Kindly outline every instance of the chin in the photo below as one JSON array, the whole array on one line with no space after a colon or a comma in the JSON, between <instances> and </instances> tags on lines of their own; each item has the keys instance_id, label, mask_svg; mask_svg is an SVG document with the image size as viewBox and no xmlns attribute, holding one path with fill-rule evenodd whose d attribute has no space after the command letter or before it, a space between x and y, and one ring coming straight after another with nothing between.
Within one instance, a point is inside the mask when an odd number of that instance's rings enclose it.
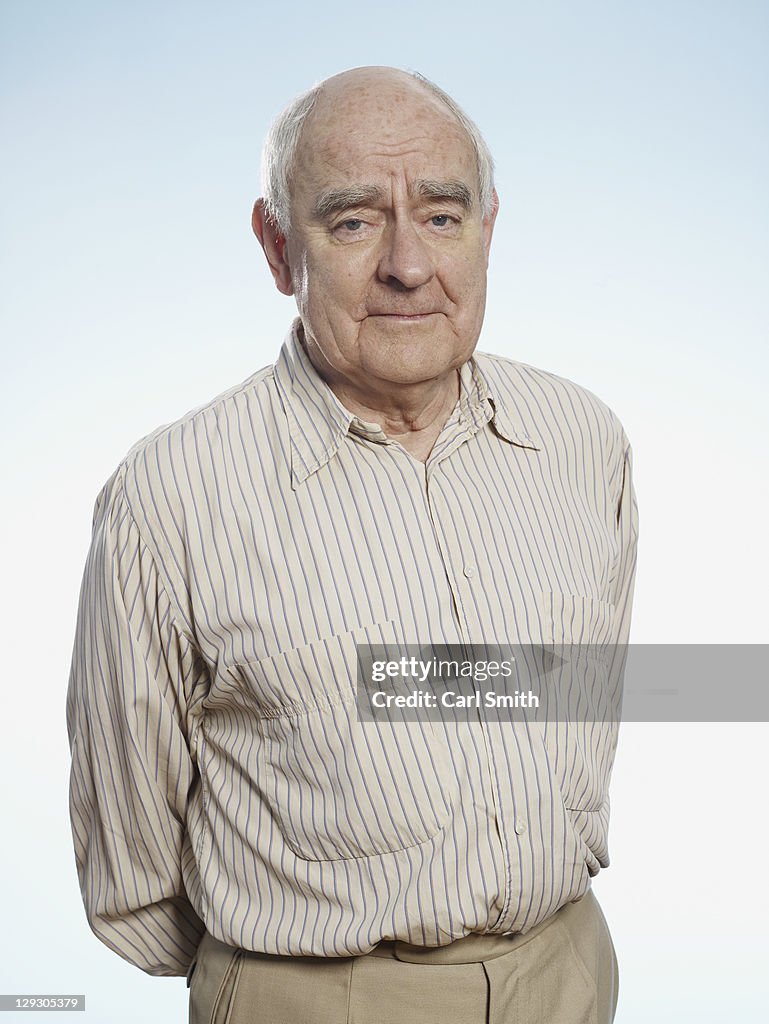
<instances>
[{"instance_id":1,"label":"chin","mask_svg":"<svg viewBox=\"0 0 769 1024\"><path fill-rule=\"evenodd\" d=\"M434 379L449 373L465 362L472 352L472 347L463 346L461 350L457 349L456 339L452 338L451 344L432 341L427 344L423 341L418 344L408 341L395 345L388 338L388 343L381 343L371 355L371 358L362 360L362 366L367 374L395 383L414 384Z\"/></svg>"},{"instance_id":2,"label":"chin","mask_svg":"<svg viewBox=\"0 0 769 1024\"><path fill-rule=\"evenodd\" d=\"M457 361L456 359L440 360L433 358L425 358L410 360L392 360L382 363L377 360L377 365L370 365L365 367L367 373L382 380L400 384L417 384L441 377L453 371L463 360Z\"/></svg>"}]
</instances>

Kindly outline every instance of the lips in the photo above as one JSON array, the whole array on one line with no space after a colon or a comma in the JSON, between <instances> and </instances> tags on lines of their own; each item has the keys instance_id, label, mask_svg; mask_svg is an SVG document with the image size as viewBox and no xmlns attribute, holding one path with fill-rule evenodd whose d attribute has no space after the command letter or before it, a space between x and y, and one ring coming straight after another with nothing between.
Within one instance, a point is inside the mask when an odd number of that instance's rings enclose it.
<instances>
[{"instance_id":1,"label":"lips","mask_svg":"<svg viewBox=\"0 0 769 1024\"><path fill-rule=\"evenodd\" d=\"M380 311L369 313L369 316L374 316L383 318L400 319L422 319L432 315L436 315L438 311L432 310L426 311Z\"/></svg>"}]
</instances>

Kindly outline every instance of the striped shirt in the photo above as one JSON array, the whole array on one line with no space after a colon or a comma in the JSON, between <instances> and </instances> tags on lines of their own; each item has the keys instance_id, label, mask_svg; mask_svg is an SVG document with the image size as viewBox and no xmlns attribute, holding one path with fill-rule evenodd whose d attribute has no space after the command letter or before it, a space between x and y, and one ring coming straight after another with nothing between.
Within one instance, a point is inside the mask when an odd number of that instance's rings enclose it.
<instances>
[{"instance_id":1,"label":"striped shirt","mask_svg":"<svg viewBox=\"0 0 769 1024\"><path fill-rule=\"evenodd\" d=\"M275 954L337 956L367 954L382 938L439 946L472 932L523 932L586 892L592 875L607 864L608 788L617 728L563 729L489 720L421 723L402 732L359 720L354 700L357 643L627 642L635 562L637 523L628 441L616 416L591 393L564 379L514 361L478 353L460 369L460 397L425 464L346 409L317 374L298 340L296 321L274 365L135 445L97 498L92 539L81 594L67 706L72 755L71 818L81 889L91 929L114 951L153 975L185 974L204 928L227 944Z\"/></svg>"}]
</instances>

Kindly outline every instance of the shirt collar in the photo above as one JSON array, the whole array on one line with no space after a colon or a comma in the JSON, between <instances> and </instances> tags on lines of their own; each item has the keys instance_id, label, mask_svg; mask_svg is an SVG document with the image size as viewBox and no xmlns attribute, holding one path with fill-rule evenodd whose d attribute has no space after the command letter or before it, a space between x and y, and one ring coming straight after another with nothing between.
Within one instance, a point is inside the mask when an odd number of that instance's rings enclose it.
<instances>
[{"instance_id":1,"label":"shirt collar","mask_svg":"<svg viewBox=\"0 0 769 1024\"><path fill-rule=\"evenodd\" d=\"M309 358L300 337L301 320L297 318L285 339L274 367L274 375L288 420L291 451L292 489L296 488L335 456L344 438L351 432L381 443L388 441L379 425L362 420L345 407L318 373ZM471 359L460 368L460 396L458 404L459 419L476 430L490 421L499 436L514 445L538 449L536 439L514 416L475 358Z\"/></svg>"},{"instance_id":2,"label":"shirt collar","mask_svg":"<svg viewBox=\"0 0 769 1024\"><path fill-rule=\"evenodd\" d=\"M487 372L485 366L489 358L485 353L478 352L469 362L462 367L462 372L472 367L472 375L479 385L475 405L486 403L492 409L490 418L495 432L503 439L514 445L538 451L543 447L541 441L532 425L526 422L513 402L510 394L504 394Z\"/></svg>"}]
</instances>

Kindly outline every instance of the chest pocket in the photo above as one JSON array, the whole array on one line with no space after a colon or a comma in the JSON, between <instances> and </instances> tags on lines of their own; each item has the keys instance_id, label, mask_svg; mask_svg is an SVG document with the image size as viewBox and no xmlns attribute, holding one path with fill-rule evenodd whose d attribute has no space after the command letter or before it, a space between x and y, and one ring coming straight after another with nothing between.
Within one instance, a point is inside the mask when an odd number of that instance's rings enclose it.
<instances>
[{"instance_id":1,"label":"chest pocket","mask_svg":"<svg viewBox=\"0 0 769 1024\"><path fill-rule=\"evenodd\" d=\"M401 850L430 841L446 825L457 797L457 784L446 743L434 723L397 721L360 722L356 701L357 643L384 645L391 651L402 650L399 624L393 621L358 628L235 667L244 693L255 708L262 737L263 762L258 786L290 850L309 862L369 857Z\"/></svg>"},{"instance_id":2,"label":"chest pocket","mask_svg":"<svg viewBox=\"0 0 769 1024\"><path fill-rule=\"evenodd\" d=\"M621 694L618 683L612 672L615 650L613 646L615 608L612 604L584 596L555 592L543 592L540 596L540 609L545 650L553 654L548 681L548 710L541 725L549 763L558 783L566 808L577 811L599 811L607 801L609 780L617 741Z\"/></svg>"}]
</instances>

